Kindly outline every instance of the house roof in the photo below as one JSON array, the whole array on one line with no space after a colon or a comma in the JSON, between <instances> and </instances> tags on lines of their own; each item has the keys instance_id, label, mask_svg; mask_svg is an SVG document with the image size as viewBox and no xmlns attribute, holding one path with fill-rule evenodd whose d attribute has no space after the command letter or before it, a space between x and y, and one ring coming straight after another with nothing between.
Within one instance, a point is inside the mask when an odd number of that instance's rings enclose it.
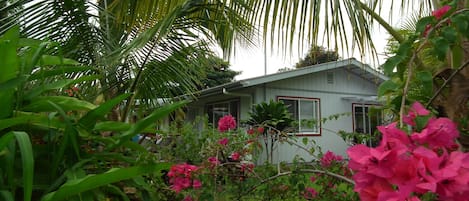
<instances>
[{"instance_id":1,"label":"house roof","mask_svg":"<svg viewBox=\"0 0 469 201\"><path fill-rule=\"evenodd\" d=\"M259 85L267 83L295 77L318 72L335 69L343 68L347 71L373 83L379 84L389 79L385 75L370 67L369 65L361 63L354 58L350 58L343 60L330 62L309 66L287 71L256 77L237 81L228 83L210 88L206 89L200 91L199 97L204 97L212 95L221 94L226 90L232 90Z\"/></svg>"}]
</instances>

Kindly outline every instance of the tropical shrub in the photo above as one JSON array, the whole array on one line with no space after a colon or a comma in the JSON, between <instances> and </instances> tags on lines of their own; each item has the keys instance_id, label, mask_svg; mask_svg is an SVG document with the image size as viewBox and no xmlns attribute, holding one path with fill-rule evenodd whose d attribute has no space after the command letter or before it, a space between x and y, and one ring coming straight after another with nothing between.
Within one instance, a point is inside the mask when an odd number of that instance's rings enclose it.
<instances>
[{"instance_id":1,"label":"tropical shrub","mask_svg":"<svg viewBox=\"0 0 469 201\"><path fill-rule=\"evenodd\" d=\"M151 155L143 148L129 139L141 132L155 132L153 123L181 106L184 102L173 104L156 110L143 119L133 124L108 120L108 115L115 106L130 95L126 93L98 105L81 99L79 85L85 82L93 82L97 76L86 76L85 72L94 71L93 67L84 66L75 61L50 54L52 52L60 52L60 47L55 43L21 38L18 26L5 33L0 39L0 62L3 67L3 72L0 76L0 99L2 106L0 110L0 194L1 200L41 200L45 201L60 200L93 200L116 199L129 200L130 198L157 197L150 188L152 180L142 175L159 176L161 170L168 167L169 163L160 163L155 160L139 160L143 158L151 159Z\"/></svg>"}]
</instances>

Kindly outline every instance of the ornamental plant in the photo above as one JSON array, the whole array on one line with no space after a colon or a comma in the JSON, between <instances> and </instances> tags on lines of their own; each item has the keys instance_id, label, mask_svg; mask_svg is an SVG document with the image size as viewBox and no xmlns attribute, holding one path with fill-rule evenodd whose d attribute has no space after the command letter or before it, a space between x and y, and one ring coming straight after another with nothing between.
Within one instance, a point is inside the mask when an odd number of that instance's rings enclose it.
<instances>
[{"instance_id":1,"label":"ornamental plant","mask_svg":"<svg viewBox=\"0 0 469 201\"><path fill-rule=\"evenodd\" d=\"M459 151L456 139L459 135L456 124L447 118L434 118L420 103L416 102L412 106L405 119L404 130L397 127L397 122L384 126L379 126L378 130L382 133L382 138L378 147L371 148L361 144L352 147L347 150L350 160L348 167L354 171L355 191L359 193L361 200L450 200L461 201L466 200L469 193L469 154Z\"/></svg>"}]
</instances>

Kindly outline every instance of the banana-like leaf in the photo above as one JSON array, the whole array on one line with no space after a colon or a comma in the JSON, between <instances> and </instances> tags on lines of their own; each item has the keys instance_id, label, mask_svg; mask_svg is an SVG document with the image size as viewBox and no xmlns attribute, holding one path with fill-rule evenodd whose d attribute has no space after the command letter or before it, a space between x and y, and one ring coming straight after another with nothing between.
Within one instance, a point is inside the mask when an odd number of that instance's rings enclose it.
<instances>
[{"instance_id":1,"label":"banana-like leaf","mask_svg":"<svg viewBox=\"0 0 469 201\"><path fill-rule=\"evenodd\" d=\"M152 113L148 116L139 121L135 124L127 131L118 137L117 144L114 145L109 148L113 149L125 142L128 141L134 136L138 134L151 125L157 120L169 115L170 113L179 108L187 104L187 101L182 101L163 106L162 107L157 109Z\"/></svg>"},{"instance_id":2,"label":"banana-like leaf","mask_svg":"<svg viewBox=\"0 0 469 201\"><path fill-rule=\"evenodd\" d=\"M130 129L132 125L128 123L112 121L103 121L105 122L100 122L96 123L93 130L98 131L111 131L122 132L126 131ZM155 132L155 129L153 128L148 127L144 129L140 132L146 133L150 133Z\"/></svg>"},{"instance_id":3,"label":"banana-like leaf","mask_svg":"<svg viewBox=\"0 0 469 201\"><path fill-rule=\"evenodd\" d=\"M24 107L22 110L32 112L43 112L56 111L56 108L52 106L49 102L56 104L65 111L86 111L91 110L96 108L97 107L93 104L86 101L83 101L73 97L57 96L43 96L32 99L30 104Z\"/></svg>"},{"instance_id":4,"label":"banana-like leaf","mask_svg":"<svg viewBox=\"0 0 469 201\"><path fill-rule=\"evenodd\" d=\"M3 91L10 90L14 89L27 80L27 76L21 76L14 78L2 83L0 83L0 91Z\"/></svg>"},{"instance_id":5,"label":"banana-like leaf","mask_svg":"<svg viewBox=\"0 0 469 201\"><path fill-rule=\"evenodd\" d=\"M65 128L65 124L57 118L49 118L47 115L43 114L24 112L15 112L15 117L6 119L1 119L0 122L0 130L1 130L15 126L20 125L26 124L35 126L49 130L50 129L63 129Z\"/></svg>"},{"instance_id":6,"label":"banana-like leaf","mask_svg":"<svg viewBox=\"0 0 469 201\"><path fill-rule=\"evenodd\" d=\"M56 191L49 193L42 198L41 201L55 201L66 200L81 193L104 186L108 185L115 182L132 178L140 175L158 172L162 170L167 168L168 164L164 163L158 164L137 166L126 168L118 168L112 169L107 172L101 174L95 175L89 175L83 178L79 179L71 180L66 183L62 186Z\"/></svg>"},{"instance_id":7,"label":"banana-like leaf","mask_svg":"<svg viewBox=\"0 0 469 201\"><path fill-rule=\"evenodd\" d=\"M0 66L2 66L2 71L0 74L0 83L4 83L15 78L17 76L19 69L19 61L17 55L17 45L19 38L19 27L14 27L2 36L0 36ZM14 89L0 90L0 119L7 117L11 115L13 109Z\"/></svg>"},{"instance_id":8,"label":"banana-like leaf","mask_svg":"<svg viewBox=\"0 0 469 201\"><path fill-rule=\"evenodd\" d=\"M14 139L18 143L21 156L23 172L22 179L24 201L30 201L32 196L33 185L34 167L34 156L32 148L31 142L27 133L21 132L12 131L0 137L0 150L5 149ZM0 194L8 200L8 193L4 193ZM7 174L8 177L13 177L15 175ZM11 150L12 153L15 153L15 150Z\"/></svg>"},{"instance_id":9,"label":"banana-like leaf","mask_svg":"<svg viewBox=\"0 0 469 201\"><path fill-rule=\"evenodd\" d=\"M85 128L90 130L96 125L97 121L104 117L107 114L118 104L130 96L132 94L122 94L117 97L110 100L97 107L97 108L90 111L84 116L79 120L79 124Z\"/></svg>"},{"instance_id":10,"label":"banana-like leaf","mask_svg":"<svg viewBox=\"0 0 469 201\"><path fill-rule=\"evenodd\" d=\"M63 58L58 56L44 55L43 55L40 62L42 63L40 64L44 66L47 65L80 65L80 63L72 59Z\"/></svg>"},{"instance_id":11,"label":"banana-like leaf","mask_svg":"<svg viewBox=\"0 0 469 201\"><path fill-rule=\"evenodd\" d=\"M8 191L3 190L1 191L0 192L0 198L4 198L1 200L10 201L14 201L14 199L12 193Z\"/></svg>"}]
</instances>

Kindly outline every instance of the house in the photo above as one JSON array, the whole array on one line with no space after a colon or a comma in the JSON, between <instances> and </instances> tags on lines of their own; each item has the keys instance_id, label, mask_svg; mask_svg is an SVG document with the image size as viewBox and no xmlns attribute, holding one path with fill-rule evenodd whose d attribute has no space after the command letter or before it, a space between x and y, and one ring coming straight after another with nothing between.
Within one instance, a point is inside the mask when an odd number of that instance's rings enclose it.
<instances>
[{"instance_id":1,"label":"house","mask_svg":"<svg viewBox=\"0 0 469 201\"><path fill-rule=\"evenodd\" d=\"M301 68L233 82L207 89L201 91L197 99L189 104L186 117L190 120L200 115L208 115L209 121L215 125L220 117L230 114L240 121L249 119L248 113L252 105L273 100L283 101L288 105L293 117L297 120L326 118L332 115L347 113L334 120L327 121L316 126L299 125L298 132L293 134L302 145L302 138L308 138L308 141L314 140L321 148L324 153L328 150L345 156L348 144L336 133L340 131L368 133L374 132L374 128L379 122L377 115L370 115L370 107L379 104L376 97L378 85L388 79L387 77L377 71L353 58ZM279 145L274 152L274 162L282 161L291 162L296 154L308 160L312 157L303 149L284 143ZM312 146L310 142L308 149Z\"/></svg>"}]
</instances>

